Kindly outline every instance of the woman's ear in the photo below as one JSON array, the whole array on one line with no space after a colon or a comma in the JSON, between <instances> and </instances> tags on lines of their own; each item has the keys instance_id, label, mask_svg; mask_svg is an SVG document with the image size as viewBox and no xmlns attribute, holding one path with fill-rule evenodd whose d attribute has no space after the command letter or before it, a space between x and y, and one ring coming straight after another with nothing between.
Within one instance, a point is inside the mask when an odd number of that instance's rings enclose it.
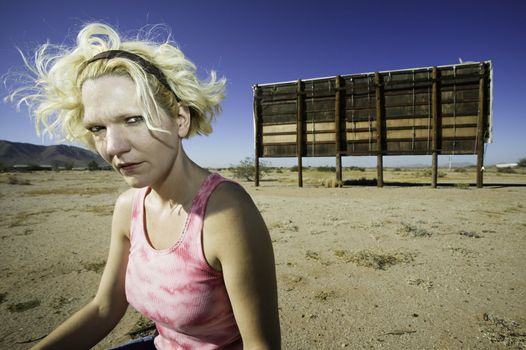
<instances>
[{"instance_id":1,"label":"woman's ear","mask_svg":"<svg viewBox=\"0 0 526 350\"><path fill-rule=\"evenodd\" d=\"M179 104L179 113L177 117L178 131L178 137L183 138L187 136L190 128L191 122L191 112L189 107L181 104Z\"/></svg>"}]
</instances>

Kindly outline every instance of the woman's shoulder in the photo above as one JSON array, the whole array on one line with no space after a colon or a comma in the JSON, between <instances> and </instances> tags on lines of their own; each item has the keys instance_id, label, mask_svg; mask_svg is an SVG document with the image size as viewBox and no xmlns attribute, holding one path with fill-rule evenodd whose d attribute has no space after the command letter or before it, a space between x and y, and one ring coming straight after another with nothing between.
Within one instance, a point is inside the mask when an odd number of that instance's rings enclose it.
<instances>
[{"instance_id":1,"label":"woman's shoulder","mask_svg":"<svg viewBox=\"0 0 526 350\"><path fill-rule=\"evenodd\" d=\"M133 206L133 202L135 199L137 195L141 190L142 189L130 188L120 194L117 199L115 203L115 209L127 209L131 210Z\"/></svg>"},{"instance_id":2,"label":"woman's shoulder","mask_svg":"<svg viewBox=\"0 0 526 350\"><path fill-rule=\"evenodd\" d=\"M250 196L242 186L236 182L226 179L221 182L211 194L209 199L208 208L214 208L222 210L227 209L235 209L244 206L248 204L252 204L253 202Z\"/></svg>"},{"instance_id":3,"label":"woman's shoulder","mask_svg":"<svg viewBox=\"0 0 526 350\"><path fill-rule=\"evenodd\" d=\"M113 227L129 237L129 232L128 234L131 218L132 220L133 203L137 196L141 190L140 189L130 188L124 192L119 195L116 201L114 206L113 217Z\"/></svg>"},{"instance_id":4,"label":"woman's shoulder","mask_svg":"<svg viewBox=\"0 0 526 350\"><path fill-rule=\"evenodd\" d=\"M232 228L240 224L244 221L257 221L260 214L254 202L248 192L238 183L231 181L224 181L211 193L207 206L205 216L205 225L209 227L212 226L219 227L226 225Z\"/></svg>"}]
</instances>

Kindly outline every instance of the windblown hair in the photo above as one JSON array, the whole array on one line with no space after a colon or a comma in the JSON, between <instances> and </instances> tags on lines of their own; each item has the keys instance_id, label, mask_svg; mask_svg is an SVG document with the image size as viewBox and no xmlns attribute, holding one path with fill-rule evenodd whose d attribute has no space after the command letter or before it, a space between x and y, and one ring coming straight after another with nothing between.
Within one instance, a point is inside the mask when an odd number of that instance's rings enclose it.
<instances>
[{"instance_id":1,"label":"windblown hair","mask_svg":"<svg viewBox=\"0 0 526 350\"><path fill-rule=\"evenodd\" d=\"M107 75L127 76L135 83L138 101L149 129L160 131L160 107L173 117L178 115L178 98L181 104L189 107L191 114L191 125L187 138L197 134L207 135L212 131L211 122L215 115L220 112L220 102L224 98L225 78L217 79L215 72L211 71L209 81L200 81L196 75L196 68L169 39L161 43L157 43L147 37L123 41L118 33L109 26L101 23L93 23L85 26L78 34L75 47L58 46L47 43L39 47L31 61L22 54L25 64L29 71L24 82L6 98L12 101L17 101L18 108L22 104L27 104L35 121L37 133L43 132L52 135L61 135L68 140L80 141L94 150L94 146L91 134L82 126L83 108L81 101L81 89L84 81ZM145 72L139 64L131 60L119 57L86 63L96 55L107 50L123 50L139 55L160 69L165 76L172 91L168 90L156 77Z\"/></svg>"}]
</instances>

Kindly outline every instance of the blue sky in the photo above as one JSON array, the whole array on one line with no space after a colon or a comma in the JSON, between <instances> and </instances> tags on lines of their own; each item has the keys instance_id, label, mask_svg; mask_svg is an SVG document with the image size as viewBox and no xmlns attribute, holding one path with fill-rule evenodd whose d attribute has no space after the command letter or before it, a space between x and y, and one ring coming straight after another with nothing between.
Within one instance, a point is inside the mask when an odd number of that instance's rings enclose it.
<instances>
[{"instance_id":1,"label":"blue sky","mask_svg":"<svg viewBox=\"0 0 526 350\"><path fill-rule=\"evenodd\" d=\"M459 63L459 57L466 61L492 60L494 68L494 142L486 147L486 164L515 162L526 155L526 117L520 105L526 98L524 90L526 53L525 34L526 2L518 0L484 1L345 1L341 0L323 1L199 1L148 1L120 0L48 1L2 1L0 5L0 75L12 67L22 66L16 47L27 53L46 40L55 43L73 43L77 32L85 22L102 21L114 26L121 32L130 33L146 25L164 23L171 28L173 38L185 53L197 66L202 78L212 69L228 79L227 97L223 104L223 112L216 121L214 133L208 137L197 137L186 142L187 153L200 165L212 167L227 166L253 154L252 85L257 84L347 74ZM56 141L37 137L26 110L17 113L12 105L0 103L0 139L50 145ZM431 164L430 157L386 157L383 165ZM343 165L375 166L375 157L344 157ZM334 158L304 159L304 165L334 164ZM296 159L268 159L273 165L293 165ZM475 156L454 156L453 162L476 162ZM6 96L7 92L3 84L0 88L0 96ZM441 156L441 163L447 162L449 157Z\"/></svg>"}]
</instances>

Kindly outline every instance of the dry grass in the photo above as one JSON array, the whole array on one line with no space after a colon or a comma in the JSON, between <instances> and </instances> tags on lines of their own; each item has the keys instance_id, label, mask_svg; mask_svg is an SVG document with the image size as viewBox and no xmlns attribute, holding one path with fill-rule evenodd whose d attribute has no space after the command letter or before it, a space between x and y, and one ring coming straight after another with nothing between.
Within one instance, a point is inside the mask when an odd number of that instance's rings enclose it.
<instances>
[{"instance_id":1,"label":"dry grass","mask_svg":"<svg viewBox=\"0 0 526 350\"><path fill-rule=\"evenodd\" d=\"M420 287L427 291L430 291L433 287L433 281L429 280L430 279L425 280L420 278L411 278L409 279L408 280L408 284L411 285Z\"/></svg>"},{"instance_id":2,"label":"dry grass","mask_svg":"<svg viewBox=\"0 0 526 350\"><path fill-rule=\"evenodd\" d=\"M34 190L28 191L23 193L24 196L29 196L52 195L94 195L111 193L117 190L115 187L59 187L55 188L51 188Z\"/></svg>"},{"instance_id":3,"label":"dry grass","mask_svg":"<svg viewBox=\"0 0 526 350\"><path fill-rule=\"evenodd\" d=\"M315 294L314 298L321 301L325 301L336 294L334 290L326 289L320 291Z\"/></svg>"},{"instance_id":4,"label":"dry grass","mask_svg":"<svg viewBox=\"0 0 526 350\"><path fill-rule=\"evenodd\" d=\"M460 235L472 238L481 238L482 236L475 232L471 231L460 231L459 233Z\"/></svg>"},{"instance_id":5,"label":"dry grass","mask_svg":"<svg viewBox=\"0 0 526 350\"><path fill-rule=\"evenodd\" d=\"M12 175L13 176L9 176L7 180L7 183L11 185L32 185L32 183L27 179L21 179L16 176Z\"/></svg>"},{"instance_id":6,"label":"dry grass","mask_svg":"<svg viewBox=\"0 0 526 350\"><path fill-rule=\"evenodd\" d=\"M321 181L321 185L326 188L335 188L342 187L343 183L343 182L338 181L334 178L326 178Z\"/></svg>"},{"instance_id":7,"label":"dry grass","mask_svg":"<svg viewBox=\"0 0 526 350\"><path fill-rule=\"evenodd\" d=\"M81 262L81 264L84 268L85 270L90 271L97 273L101 273L103 270L106 264L106 262L104 259L103 261L95 262Z\"/></svg>"},{"instance_id":8,"label":"dry grass","mask_svg":"<svg viewBox=\"0 0 526 350\"><path fill-rule=\"evenodd\" d=\"M9 229L10 228L29 225L31 223L27 222L32 218L36 216L44 215L49 214L56 212L56 209L45 209L35 212L33 212L23 211L16 214L11 217L11 221L8 225Z\"/></svg>"},{"instance_id":9,"label":"dry grass","mask_svg":"<svg viewBox=\"0 0 526 350\"><path fill-rule=\"evenodd\" d=\"M11 312L23 312L34 308L39 306L41 302L40 301L39 299L33 299L26 302L19 303L15 304L12 304L8 306L8 310Z\"/></svg>"},{"instance_id":10,"label":"dry grass","mask_svg":"<svg viewBox=\"0 0 526 350\"><path fill-rule=\"evenodd\" d=\"M298 230L298 226L297 226L290 220L286 220L284 221L274 222L268 225L268 227L269 231L290 232L297 232Z\"/></svg>"},{"instance_id":11,"label":"dry grass","mask_svg":"<svg viewBox=\"0 0 526 350\"><path fill-rule=\"evenodd\" d=\"M522 349L526 348L526 329L517 322L513 320L509 320L497 316L484 313L482 317L483 321L480 330L484 337L488 338L493 343L498 343L514 349Z\"/></svg>"},{"instance_id":12,"label":"dry grass","mask_svg":"<svg viewBox=\"0 0 526 350\"><path fill-rule=\"evenodd\" d=\"M413 261L415 254L411 253L398 251L394 252L388 252L368 250L363 250L355 252L350 252L346 250L335 250L334 254L345 262L352 262L359 266L369 267L380 270L385 270L389 267L401 263L408 263Z\"/></svg>"},{"instance_id":13,"label":"dry grass","mask_svg":"<svg viewBox=\"0 0 526 350\"><path fill-rule=\"evenodd\" d=\"M89 205L85 207L85 211L88 212L92 213L98 216L111 216L113 213L113 205Z\"/></svg>"},{"instance_id":14,"label":"dry grass","mask_svg":"<svg viewBox=\"0 0 526 350\"><path fill-rule=\"evenodd\" d=\"M398 234L403 237L428 237L432 235L432 233L431 232L427 230L408 223L402 222L401 223L402 227L397 230L397 234Z\"/></svg>"},{"instance_id":15,"label":"dry grass","mask_svg":"<svg viewBox=\"0 0 526 350\"><path fill-rule=\"evenodd\" d=\"M470 188L470 184L468 183L456 183L455 186L455 188L459 189L466 190Z\"/></svg>"}]
</instances>

